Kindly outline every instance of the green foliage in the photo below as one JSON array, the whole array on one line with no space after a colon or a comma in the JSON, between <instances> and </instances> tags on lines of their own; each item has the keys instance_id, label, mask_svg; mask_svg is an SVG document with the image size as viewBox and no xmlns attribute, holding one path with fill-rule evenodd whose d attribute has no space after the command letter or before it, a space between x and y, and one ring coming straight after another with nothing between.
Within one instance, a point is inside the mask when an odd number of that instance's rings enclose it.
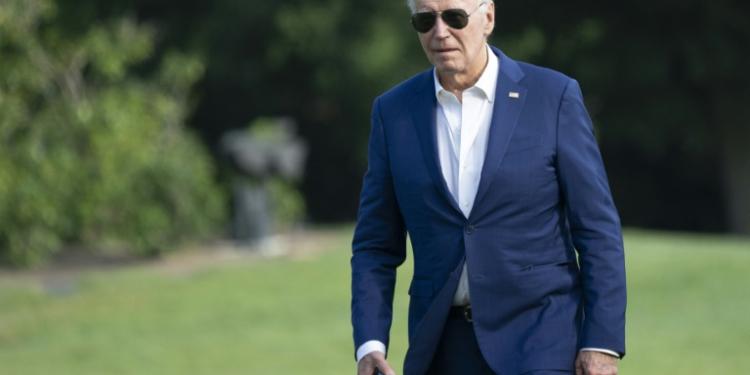
<instances>
[{"instance_id":1,"label":"green foliage","mask_svg":"<svg viewBox=\"0 0 750 375\"><path fill-rule=\"evenodd\" d=\"M196 84L196 109L189 121L209 145L214 145L225 131L245 127L250 120L261 117L293 116L311 149L307 172L302 187L311 219L318 221L354 219L365 165L370 110L374 97L429 66L409 21L409 11L403 1L357 0L214 1L186 0L177 9L171 0L66 0L61 2L4 0L0 14L0 43L5 46L0 59L2 83L11 88L23 81L42 89L46 83L31 64L16 64L12 74L7 70L16 51L9 51L8 43L43 46L56 61L81 62L76 52L85 40L97 56L86 55L85 80L93 85L131 75L132 64L152 55L137 71L145 76L159 77L154 55L161 57L161 66L176 64L177 69L163 68L165 81L155 81L160 88L178 81L192 83L205 67L205 77ZM747 113L740 110L750 99L750 2L669 1L659 0L650 2L496 2L496 26L489 42L501 48L509 57L558 70L579 80L594 122L615 197L623 222L634 225L700 230L750 231L750 219L729 226L724 211L733 210L750 218L746 191L750 191L748 133ZM158 41L141 25L104 21L129 12L158 25ZM195 59L189 68L171 57L174 47L202 56L205 66ZM23 31L54 15L55 28L43 22L36 38ZM28 102L17 92L1 100ZM83 107L75 113L85 117L90 111ZM65 79L52 87L67 87ZM111 51L111 43L118 43L118 52ZM20 113L2 113L7 119Z\"/></svg>"},{"instance_id":2,"label":"green foliage","mask_svg":"<svg viewBox=\"0 0 750 375\"><path fill-rule=\"evenodd\" d=\"M270 197L273 218L276 228L287 229L294 224L301 222L305 215L306 211L305 201L298 189L290 183L281 179L275 178L270 178L266 183L266 187Z\"/></svg>"},{"instance_id":3,"label":"green foliage","mask_svg":"<svg viewBox=\"0 0 750 375\"><path fill-rule=\"evenodd\" d=\"M750 94L750 3L690 0L675 2L659 0L648 2L553 2L497 2L496 29L490 41L511 57L555 69L580 81L587 107L594 120L614 195L624 224L687 230L730 230L740 233L750 233L750 200L746 199L750 184L750 149L746 146L750 139L750 121L746 109Z\"/></svg>"},{"instance_id":4,"label":"green foliage","mask_svg":"<svg viewBox=\"0 0 750 375\"><path fill-rule=\"evenodd\" d=\"M213 166L198 141L183 129L182 124L188 113L188 90L202 74L202 63L194 57L176 52L165 54L153 78L143 79L132 73L134 67L152 56L154 31L128 18L103 20L81 32L69 30L59 19L54 1L46 0L8 0L0 6L0 143L0 257L14 265L37 264L66 243L78 243L98 247L106 245L126 246L140 253L154 253L168 250L182 241L202 236L214 228L222 213L223 195L213 184Z\"/></svg>"},{"instance_id":5,"label":"green foliage","mask_svg":"<svg viewBox=\"0 0 750 375\"><path fill-rule=\"evenodd\" d=\"M379 95L410 76L429 67L416 35L409 22L409 10L403 1L386 2L375 0L365 0L354 2L343 0L295 0L278 9L274 24L269 26L274 32L267 50L270 71L278 73L274 85L279 86L278 107L298 120L302 134L310 141L311 150L308 176L317 176L305 179L303 186L311 216L319 220L350 220L355 217L362 175L366 167L366 155L370 116L373 100ZM297 105L291 108L284 105L288 90L294 90ZM331 201L340 202L331 206Z\"/></svg>"},{"instance_id":6,"label":"green foliage","mask_svg":"<svg viewBox=\"0 0 750 375\"><path fill-rule=\"evenodd\" d=\"M348 220L355 218L362 174L366 168L366 152L371 106L375 97L411 75L428 67L428 62L409 23L409 10L402 1L385 2L378 0L322 0L254 1L216 0L211 2L185 1L177 13L171 2L164 0L139 0L141 13L159 22L164 45L186 45L206 58L206 75L199 87L201 100L191 121L209 143L217 144L224 131L242 128L258 117L291 116L299 126L300 135L308 142L311 150L304 181L300 184L310 216L315 221Z\"/></svg>"}]
</instances>

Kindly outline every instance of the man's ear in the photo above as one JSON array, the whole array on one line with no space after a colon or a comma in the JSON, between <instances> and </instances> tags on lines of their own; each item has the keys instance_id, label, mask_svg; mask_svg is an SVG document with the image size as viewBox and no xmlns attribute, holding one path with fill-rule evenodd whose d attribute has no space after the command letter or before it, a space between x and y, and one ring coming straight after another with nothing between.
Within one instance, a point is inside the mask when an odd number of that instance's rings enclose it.
<instances>
[{"instance_id":1,"label":"man's ear","mask_svg":"<svg viewBox=\"0 0 750 375\"><path fill-rule=\"evenodd\" d=\"M495 10L494 1L490 1L487 6L488 7L486 12L485 15L487 22L485 29L484 35L489 36L492 32L494 29L495 23Z\"/></svg>"}]
</instances>

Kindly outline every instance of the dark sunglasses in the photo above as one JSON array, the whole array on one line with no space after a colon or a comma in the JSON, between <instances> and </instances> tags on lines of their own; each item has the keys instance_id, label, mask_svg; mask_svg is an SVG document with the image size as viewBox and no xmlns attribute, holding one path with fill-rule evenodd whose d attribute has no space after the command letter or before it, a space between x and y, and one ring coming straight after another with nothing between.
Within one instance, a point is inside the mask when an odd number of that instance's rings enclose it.
<instances>
[{"instance_id":1,"label":"dark sunglasses","mask_svg":"<svg viewBox=\"0 0 750 375\"><path fill-rule=\"evenodd\" d=\"M468 14L462 9L451 9L440 12L425 12L415 13L411 18L411 22L415 30L421 33L425 33L431 30L436 24L438 13L445 24L454 29L463 29L468 25L470 15L487 3L482 2L475 10Z\"/></svg>"}]
</instances>

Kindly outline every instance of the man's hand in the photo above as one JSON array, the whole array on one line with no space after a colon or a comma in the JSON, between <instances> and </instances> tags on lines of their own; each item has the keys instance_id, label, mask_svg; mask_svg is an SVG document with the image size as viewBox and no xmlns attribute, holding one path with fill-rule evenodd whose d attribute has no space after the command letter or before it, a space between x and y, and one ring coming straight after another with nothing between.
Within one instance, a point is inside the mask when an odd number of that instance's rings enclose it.
<instances>
[{"instance_id":1,"label":"man's hand","mask_svg":"<svg viewBox=\"0 0 750 375\"><path fill-rule=\"evenodd\" d=\"M392 368L387 362L383 353L379 351L374 351L361 358L358 365L358 375L378 375L378 371L386 375L397 375Z\"/></svg>"},{"instance_id":2,"label":"man's hand","mask_svg":"<svg viewBox=\"0 0 750 375\"><path fill-rule=\"evenodd\" d=\"M611 355L605 353L594 351L580 351L575 362L576 375L617 375L617 358Z\"/></svg>"}]
</instances>

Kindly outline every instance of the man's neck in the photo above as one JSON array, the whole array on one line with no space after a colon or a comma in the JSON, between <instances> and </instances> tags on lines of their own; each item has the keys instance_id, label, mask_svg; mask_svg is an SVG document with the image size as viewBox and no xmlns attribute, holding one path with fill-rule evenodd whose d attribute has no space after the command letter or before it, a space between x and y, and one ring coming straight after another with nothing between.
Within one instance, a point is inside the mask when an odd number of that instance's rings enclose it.
<instances>
[{"instance_id":1,"label":"man's neck","mask_svg":"<svg viewBox=\"0 0 750 375\"><path fill-rule=\"evenodd\" d=\"M479 57L478 60L484 63L480 64L476 64L476 67L468 69L467 72L459 73L437 72L438 79L443 89L455 95L459 102L462 103L462 95L463 91L474 86L481 77L488 64L489 59L486 44L481 53L483 57Z\"/></svg>"}]
</instances>

